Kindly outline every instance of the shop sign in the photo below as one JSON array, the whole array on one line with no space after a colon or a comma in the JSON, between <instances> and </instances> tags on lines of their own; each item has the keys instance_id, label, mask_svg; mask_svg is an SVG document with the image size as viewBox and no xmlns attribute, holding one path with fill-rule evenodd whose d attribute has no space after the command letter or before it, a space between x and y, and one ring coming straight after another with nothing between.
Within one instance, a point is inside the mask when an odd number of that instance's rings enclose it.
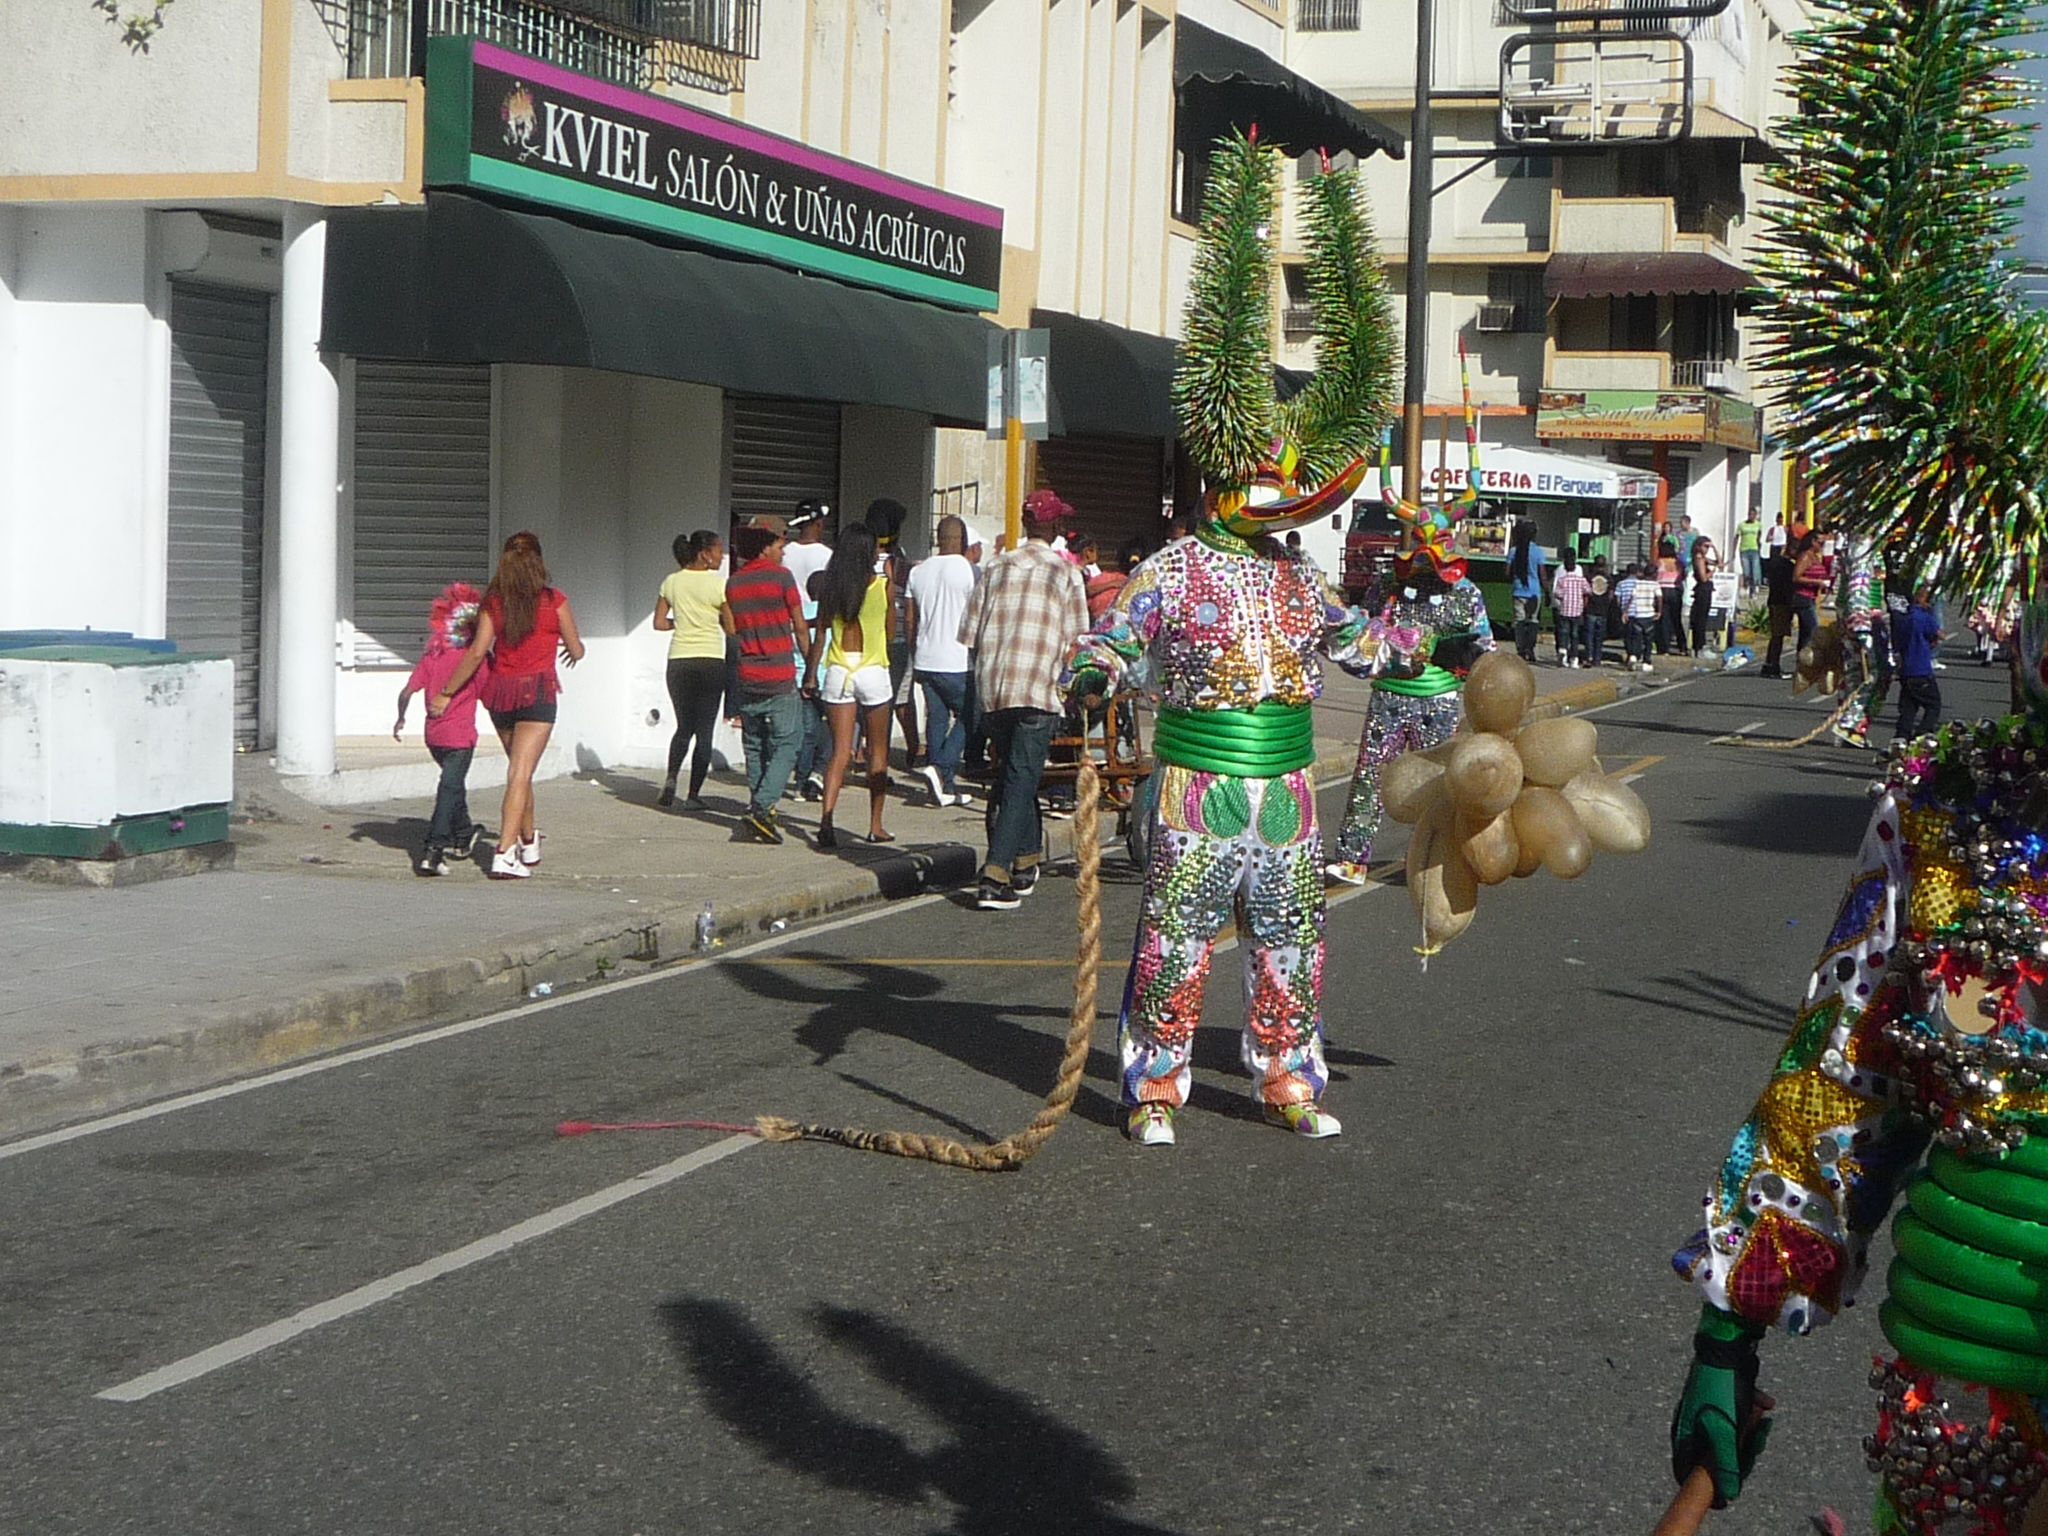
<instances>
[{"instance_id":1,"label":"shop sign","mask_svg":"<svg viewBox=\"0 0 2048 1536\"><path fill-rule=\"evenodd\" d=\"M1538 438L1712 444L1755 451L1760 447L1757 414L1753 405L1710 392L1697 390L1617 390L1545 391L1539 394L1537 428Z\"/></svg>"},{"instance_id":2,"label":"shop sign","mask_svg":"<svg viewBox=\"0 0 2048 1536\"><path fill-rule=\"evenodd\" d=\"M425 185L476 189L769 260L776 264L962 309L991 311L999 305L1003 210L947 193L669 99L587 78L472 37L432 38L428 47Z\"/></svg>"},{"instance_id":3,"label":"shop sign","mask_svg":"<svg viewBox=\"0 0 2048 1536\"><path fill-rule=\"evenodd\" d=\"M1612 473L1582 473L1545 469L1509 468L1496 469L1482 464L1480 475L1480 490L1483 495L1561 499L1581 498L1610 499L1616 494ZM1428 472L1430 485L1440 491L1463 491L1470 477L1465 466L1435 468Z\"/></svg>"}]
</instances>

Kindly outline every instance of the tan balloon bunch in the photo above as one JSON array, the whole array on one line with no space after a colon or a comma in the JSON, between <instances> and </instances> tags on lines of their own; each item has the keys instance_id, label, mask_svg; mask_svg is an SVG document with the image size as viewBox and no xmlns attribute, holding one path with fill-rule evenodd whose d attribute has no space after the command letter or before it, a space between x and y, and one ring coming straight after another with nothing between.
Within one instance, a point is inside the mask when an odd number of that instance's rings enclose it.
<instances>
[{"instance_id":1,"label":"tan balloon bunch","mask_svg":"<svg viewBox=\"0 0 2048 1536\"><path fill-rule=\"evenodd\" d=\"M1470 730L1429 751L1406 753L1387 764L1381 783L1383 802L1393 819L1414 826L1405 867L1408 889L1422 924L1425 959L1463 932L1475 915L1478 889L1546 869L1563 879L1575 879L1588 868L1594 851L1629 853L1646 847L1651 830L1647 808L1632 790L1602 773L1596 757L1597 731L1589 721L1569 717L1523 722L1536 693L1534 671L1516 655L1495 651L1479 659L1466 682L1463 699Z\"/></svg>"}]
</instances>

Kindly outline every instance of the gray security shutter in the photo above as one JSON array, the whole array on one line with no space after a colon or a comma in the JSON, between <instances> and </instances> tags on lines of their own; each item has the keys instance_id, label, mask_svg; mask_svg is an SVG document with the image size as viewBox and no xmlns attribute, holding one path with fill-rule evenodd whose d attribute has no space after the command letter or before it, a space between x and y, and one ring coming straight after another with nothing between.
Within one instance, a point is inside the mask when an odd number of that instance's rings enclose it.
<instances>
[{"instance_id":1,"label":"gray security shutter","mask_svg":"<svg viewBox=\"0 0 2048 1536\"><path fill-rule=\"evenodd\" d=\"M838 500L840 460L840 408L837 404L735 396L730 401L728 468L733 526L740 526L749 515L764 514L787 517L799 501L812 498Z\"/></svg>"},{"instance_id":2,"label":"gray security shutter","mask_svg":"<svg viewBox=\"0 0 2048 1536\"><path fill-rule=\"evenodd\" d=\"M357 667L411 666L423 649L431 603L447 582L460 579L484 587L493 569L490 518L491 454L491 379L489 366L404 363L363 359L355 365L353 473L353 661Z\"/></svg>"},{"instance_id":3,"label":"gray security shutter","mask_svg":"<svg viewBox=\"0 0 2048 1536\"><path fill-rule=\"evenodd\" d=\"M1098 539L1102 564L1113 564L1118 548L1132 541L1156 543L1164 533L1161 512L1167 482L1164 446L1158 439L1071 435L1046 439L1038 445L1036 485L1051 488L1075 509L1073 528Z\"/></svg>"},{"instance_id":4,"label":"gray security shutter","mask_svg":"<svg viewBox=\"0 0 2048 1536\"><path fill-rule=\"evenodd\" d=\"M235 661L234 700L237 745L258 747L261 640L262 546L265 496L270 296L179 282L172 287L170 429L167 549L167 634L184 650L226 655Z\"/></svg>"}]
</instances>

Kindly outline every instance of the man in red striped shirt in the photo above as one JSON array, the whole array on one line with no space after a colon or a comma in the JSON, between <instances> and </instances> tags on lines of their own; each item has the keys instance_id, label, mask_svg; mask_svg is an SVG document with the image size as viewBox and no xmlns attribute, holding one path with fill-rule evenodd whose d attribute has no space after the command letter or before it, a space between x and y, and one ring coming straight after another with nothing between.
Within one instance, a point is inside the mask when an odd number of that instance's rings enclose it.
<instances>
[{"instance_id":1,"label":"man in red striped shirt","mask_svg":"<svg viewBox=\"0 0 2048 1536\"><path fill-rule=\"evenodd\" d=\"M1584 664L1587 637L1583 620L1593 590L1585 574L1578 566L1576 551L1567 545L1561 553L1561 568L1553 579L1552 592L1555 613L1558 662L1562 667L1578 667Z\"/></svg>"},{"instance_id":2,"label":"man in red striped shirt","mask_svg":"<svg viewBox=\"0 0 2048 1536\"><path fill-rule=\"evenodd\" d=\"M726 597L737 647L737 661L728 684L728 716L743 735L750 802L743 824L764 842L783 843L776 810L789 781L803 733L802 702L797 690L796 662L799 646L808 651L810 635L796 583L781 561L784 535L777 527L748 526L735 531L734 547L741 564L727 582Z\"/></svg>"}]
</instances>

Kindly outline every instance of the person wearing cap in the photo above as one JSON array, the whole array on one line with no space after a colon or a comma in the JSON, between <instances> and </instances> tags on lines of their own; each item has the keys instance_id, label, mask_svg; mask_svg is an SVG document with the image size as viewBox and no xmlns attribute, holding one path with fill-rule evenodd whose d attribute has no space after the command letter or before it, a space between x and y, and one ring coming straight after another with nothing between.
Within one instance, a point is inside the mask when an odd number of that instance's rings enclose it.
<instances>
[{"instance_id":1,"label":"person wearing cap","mask_svg":"<svg viewBox=\"0 0 2048 1536\"><path fill-rule=\"evenodd\" d=\"M798 503L786 524L789 536L784 545L782 559L801 597L806 625L816 624L818 607L814 583L830 560L831 550L824 537L833 511L829 501L812 497ZM792 780L807 801L821 800L824 786L817 768L827 733L823 708L810 688L807 649L798 656L798 678L803 730Z\"/></svg>"},{"instance_id":2,"label":"person wearing cap","mask_svg":"<svg viewBox=\"0 0 2048 1536\"><path fill-rule=\"evenodd\" d=\"M998 557L971 593L956 639L974 653L975 694L988 730L994 777L985 818L989 844L975 903L982 910L1013 910L1037 887L1043 854L1043 828L1037 796L1052 740L1066 707L1058 677L1067 652L1087 627L1086 597L1079 569L1052 550L1047 538L1072 509L1048 488L1024 498L1025 538L1018 548Z\"/></svg>"}]
</instances>

